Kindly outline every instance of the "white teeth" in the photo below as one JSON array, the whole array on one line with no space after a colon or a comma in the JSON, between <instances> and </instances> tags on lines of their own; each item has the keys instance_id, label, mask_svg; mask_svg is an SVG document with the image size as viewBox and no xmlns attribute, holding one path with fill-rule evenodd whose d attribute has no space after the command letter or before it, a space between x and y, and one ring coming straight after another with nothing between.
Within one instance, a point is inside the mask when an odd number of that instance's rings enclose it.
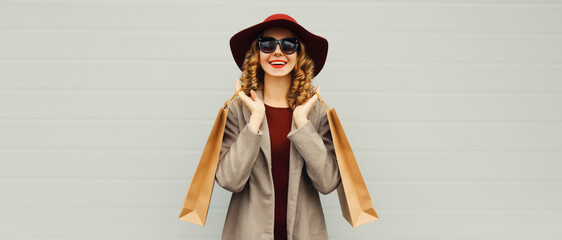
<instances>
[{"instance_id":1,"label":"white teeth","mask_svg":"<svg viewBox=\"0 0 562 240\"><path fill-rule=\"evenodd\" d=\"M276 65L284 65L285 63L284 62L274 61L275 62L270 62L271 64Z\"/></svg>"}]
</instances>

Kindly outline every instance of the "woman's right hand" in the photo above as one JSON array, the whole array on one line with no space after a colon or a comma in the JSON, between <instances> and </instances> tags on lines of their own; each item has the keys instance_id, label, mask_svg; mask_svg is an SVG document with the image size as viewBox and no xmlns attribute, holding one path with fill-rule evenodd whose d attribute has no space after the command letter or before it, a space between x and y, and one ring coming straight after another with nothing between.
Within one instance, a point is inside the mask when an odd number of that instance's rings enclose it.
<instances>
[{"instance_id":1,"label":"woman's right hand","mask_svg":"<svg viewBox=\"0 0 562 240\"><path fill-rule=\"evenodd\" d=\"M252 98L247 96L243 90L238 93L239 98L243 101L244 105L251 111L250 125L253 131L257 133L263 120L265 116L265 106L263 102L257 95L252 89L250 92ZM236 90L238 91L241 87L240 79L235 79L236 83Z\"/></svg>"}]
</instances>

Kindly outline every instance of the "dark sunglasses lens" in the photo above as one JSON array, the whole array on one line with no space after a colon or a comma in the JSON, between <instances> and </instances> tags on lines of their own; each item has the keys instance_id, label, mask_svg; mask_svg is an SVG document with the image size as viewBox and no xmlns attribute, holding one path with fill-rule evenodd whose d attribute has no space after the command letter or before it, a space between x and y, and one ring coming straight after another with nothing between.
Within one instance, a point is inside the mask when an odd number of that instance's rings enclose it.
<instances>
[{"instance_id":1,"label":"dark sunglasses lens","mask_svg":"<svg viewBox=\"0 0 562 240\"><path fill-rule=\"evenodd\" d=\"M263 38L259 43L260 49L265 52L272 52L275 50L276 44L275 40L270 38Z\"/></svg>"},{"instance_id":2,"label":"dark sunglasses lens","mask_svg":"<svg viewBox=\"0 0 562 240\"><path fill-rule=\"evenodd\" d=\"M285 53L292 53L296 51L297 49L297 43L295 39L285 39L281 41L281 45L282 49Z\"/></svg>"}]
</instances>

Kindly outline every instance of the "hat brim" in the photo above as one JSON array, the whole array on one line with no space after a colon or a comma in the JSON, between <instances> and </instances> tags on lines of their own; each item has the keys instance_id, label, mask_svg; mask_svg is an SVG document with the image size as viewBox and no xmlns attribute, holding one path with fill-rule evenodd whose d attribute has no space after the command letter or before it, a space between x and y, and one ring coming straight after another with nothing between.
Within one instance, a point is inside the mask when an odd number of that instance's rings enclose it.
<instances>
[{"instance_id":1,"label":"hat brim","mask_svg":"<svg viewBox=\"0 0 562 240\"><path fill-rule=\"evenodd\" d=\"M283 19L276 19L254 25L239 32L230 39L230 46L233 57L238 67L242 70L243 63L245 58L245 55L250 48L252 43L258 36L264 30L271 27L279 27L288 29L306 45L306 50L307 54L314 62L314 77L320 72L324 65L327 56L328 46L328 41L324 38L310 32L297 23Z\"/></svg>"}]
</instances>

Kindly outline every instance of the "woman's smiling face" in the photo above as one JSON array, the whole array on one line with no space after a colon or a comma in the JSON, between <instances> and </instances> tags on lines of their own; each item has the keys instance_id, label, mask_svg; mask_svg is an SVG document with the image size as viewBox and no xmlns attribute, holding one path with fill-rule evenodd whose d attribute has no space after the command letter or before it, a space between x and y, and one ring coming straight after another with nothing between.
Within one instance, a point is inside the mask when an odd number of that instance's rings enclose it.
<instances>
[{"instance_id":1,"label":"woman's smiling face","mask_svg":"<svg viewBox=\"0 0 562 240\"><path fill-rule=\"evenodd\" d=\"M268 74L272 76L284 76L291 73L296 63L297 59L297 51L291 54L287 54L282 51L280 45L276 45L274 52L269 53L265 53L262 51L260 51L260 64L266 75ZM262 37L272 37L278 40L285 38L291 38L295 37L293 33L287 29L281 28L269 28L262 33ZM271 64L274 62L285 62L285 64L277 65Z\"/></svg>"}]
</instances>

